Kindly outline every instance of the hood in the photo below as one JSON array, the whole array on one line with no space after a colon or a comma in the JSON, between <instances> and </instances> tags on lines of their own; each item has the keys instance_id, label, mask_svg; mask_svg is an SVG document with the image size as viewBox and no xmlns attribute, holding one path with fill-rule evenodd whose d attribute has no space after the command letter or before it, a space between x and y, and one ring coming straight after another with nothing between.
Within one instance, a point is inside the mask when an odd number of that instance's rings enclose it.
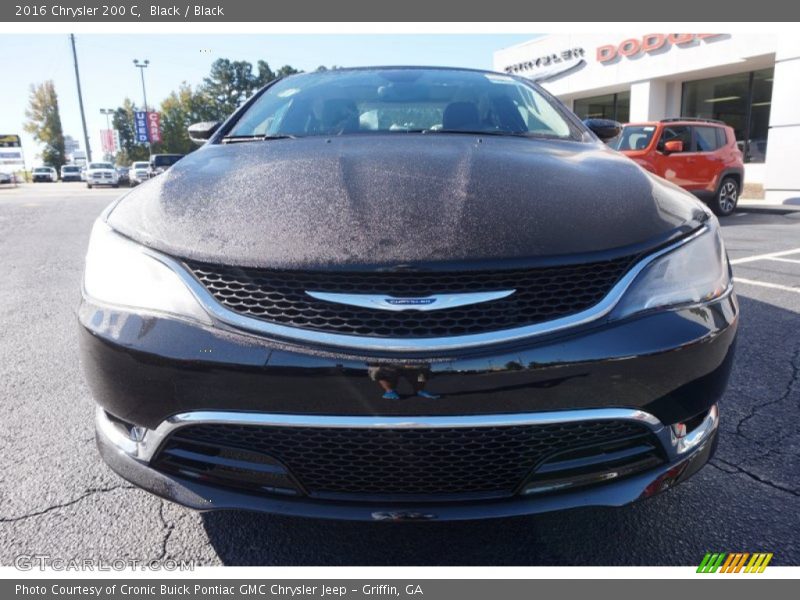
<instances>
[{"instance_id":1,"label":"hood","mask_svg":"<svg viewBox=\"0 0 800 600\"><path fill-rule=\"evenodd\" d=\"M598 143L536 140L512 137L432 134L367 134L332 138L316 137L206 146L184 158L165 173L128 193L111 212L107 221L117 231L141 243L177 257L231 265L282 268L353 267L503 262L620 251L656 245L695 228L707 216L700 204L678 188L645 172L630 160Z\"/></svg>"}]
</instances>

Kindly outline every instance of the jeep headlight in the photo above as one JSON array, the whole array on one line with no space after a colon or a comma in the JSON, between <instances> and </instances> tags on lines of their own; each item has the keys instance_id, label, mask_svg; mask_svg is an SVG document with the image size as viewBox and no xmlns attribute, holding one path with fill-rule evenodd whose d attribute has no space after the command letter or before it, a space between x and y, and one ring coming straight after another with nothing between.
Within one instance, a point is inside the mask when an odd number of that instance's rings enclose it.
<instances>
[{"instance_id":1,"label":"jeep headlight","mask_svg":"<svg viewBox=\"0 0 800 600\"><path fill-rule=\"evenodd\" d=\"M724 294L731 285L729 265L718 225L714 222L708 225L706 230L694 239L655 259L640 272L626 291L611 314L611 319L619 319L635 313L661 307L695 304L710 301Z\"/></svg>"},{"instance_id":2,"label":"jeep headlight","mask_svg":"<svg viewBox=\"0 0 800 600\"><path fill-rule=\"evenodd\" d=\"M99 218L93 227L86 259L84 278L84 293L89 299L104 305L111 305L137 310L154 311L196 320L208 324L212 322L209 316L177 273L161 261L144 247L118 234Z\"/></svg>"}]
</instances>

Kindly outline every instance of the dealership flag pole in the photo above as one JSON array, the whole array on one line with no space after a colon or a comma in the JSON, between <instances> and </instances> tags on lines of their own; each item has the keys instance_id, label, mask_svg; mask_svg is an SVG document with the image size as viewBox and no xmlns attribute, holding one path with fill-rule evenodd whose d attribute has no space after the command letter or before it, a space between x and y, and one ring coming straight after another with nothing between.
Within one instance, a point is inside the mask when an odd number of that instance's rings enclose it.
<instances>
[{"instance_id":1,"label":"dealership flag pole","mask_svg":"<svg viewBox=\"0 0 800 600\"><path fill-rule=\"evenodd\" d=\"M79 105L83 129L84 139L86 151L87 162L91 162L91 151L83 104L81 87L79 73L78 62L75 43L75 38L74 34L70 34L71 43L73 56L78 95Z\"/></svg>"}]
</instances>

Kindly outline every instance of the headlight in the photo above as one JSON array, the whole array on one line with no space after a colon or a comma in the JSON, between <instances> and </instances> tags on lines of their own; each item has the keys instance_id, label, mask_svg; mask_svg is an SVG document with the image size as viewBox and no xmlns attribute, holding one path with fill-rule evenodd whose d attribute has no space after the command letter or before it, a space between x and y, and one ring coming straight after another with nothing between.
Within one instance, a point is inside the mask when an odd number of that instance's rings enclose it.
<instances>
[{"instance_id":1,"label":"headlight","mask_svg":"<svg viewBox=\"0 0 800 600\"><path fill-rule=\"evenodd\" d=\"M695 239L656 259L651 263L637 276L611 314L611 319L619 319L634 313L658 307L698 303L711 300L722 295L730 285L730 275L725 250L718 226L714 225Z\"/></svg>"},{"instance_id":2,"label":"headlight","mask_svg":"<svg viewBox=\"0 0 800 600\"><path fill-rule=\"evenodd\" d=\"M100 303L167 313L211 324L210 318L187 287L176 273L149 253L146 248L131 241L116 233L107 225L98 219L93 227L86 259L84 278L84 291L89 298Z\"/></svg>"}]
</instances>

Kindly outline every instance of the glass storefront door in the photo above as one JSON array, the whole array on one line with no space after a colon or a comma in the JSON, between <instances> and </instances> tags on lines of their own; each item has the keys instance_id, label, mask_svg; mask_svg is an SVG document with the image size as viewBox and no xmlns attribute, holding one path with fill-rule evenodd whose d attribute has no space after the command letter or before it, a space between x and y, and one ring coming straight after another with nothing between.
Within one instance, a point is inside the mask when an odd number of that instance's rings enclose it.
<instances>
[{"instance_id":1,"label":"glass storefront door","mask_svg":"<svg viewBox=\"0 0 800 600\"><path fill-rule=\"evenodd\" d=\"M737 141L745 157L745 162L753 163L764 162L765 158L772 92L773 67L761 70L683 83L681 116L708 118L723 121L734 129Z\"/></svg>"}]
</instances>

